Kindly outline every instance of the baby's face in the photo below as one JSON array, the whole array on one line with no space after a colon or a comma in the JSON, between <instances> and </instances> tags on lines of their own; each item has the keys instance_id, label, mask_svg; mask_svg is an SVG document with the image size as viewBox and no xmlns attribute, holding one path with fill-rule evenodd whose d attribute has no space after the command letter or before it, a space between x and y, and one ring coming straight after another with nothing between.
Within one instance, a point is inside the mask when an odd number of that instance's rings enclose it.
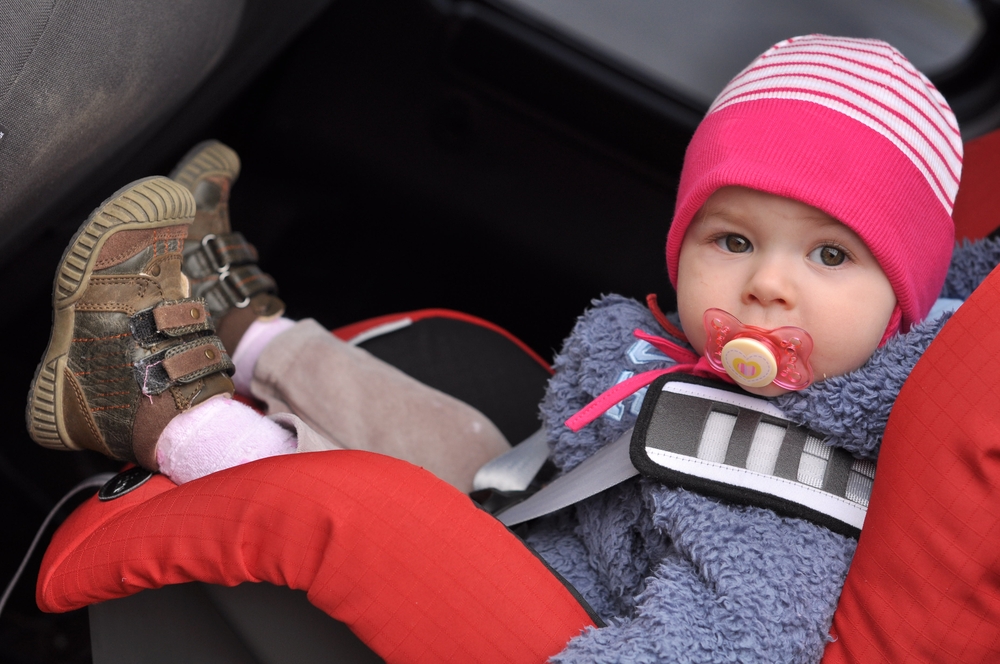
<instances>
[{"instance_id":1,"label":"baby's face","mask_svg":"<svg viewBox=\"0 0 1000 664\"><path fill-rule=\"evenodd\" d=\"M702 316L708 308L720 308L737 317L742 323L771 329L789 325L800 327L812 336L815 346L810 361L817 381L858 369L876 349L885 332L897 300L885 273L862 240L850 229L823 212L804 203L742 187L724 187L710 197L687 230L682 243L678 267L678 309L683 330L696 351L703 352L706 339ZM747 391L764 396L775 396L787 391L772 385Z\"/></svg>"}]
</instances>

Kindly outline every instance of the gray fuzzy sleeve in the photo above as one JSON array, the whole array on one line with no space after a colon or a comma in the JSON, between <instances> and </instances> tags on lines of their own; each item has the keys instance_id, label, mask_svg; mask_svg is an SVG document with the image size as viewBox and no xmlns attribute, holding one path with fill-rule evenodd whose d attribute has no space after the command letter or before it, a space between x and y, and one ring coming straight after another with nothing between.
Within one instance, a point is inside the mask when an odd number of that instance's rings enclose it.
<instances>
[{"instance_id":1,"label":"gray fuzzy sleeve","mask_svg":"<svg viewBox=\"0 0 1000 664\"><path fill-rule=\"evenodd\" d=\"M581 315L554 362L555 374L550 380L540 408L543 423L547 429L554 463L560 470L568 471L602 447L615 440L634 423L637 412L626 411L620 419L601 417L578 432L571 432L564 421L621 379L623 371L639 372L670 366L673 362L663 355L661 361L654 361L638 366L630 363L625 351L635 340L632 332L638 328L655 333L660 327L648 309L635 300L617 295L607 295L592 302L592 308Z\"/></svg>"}]
</instances>

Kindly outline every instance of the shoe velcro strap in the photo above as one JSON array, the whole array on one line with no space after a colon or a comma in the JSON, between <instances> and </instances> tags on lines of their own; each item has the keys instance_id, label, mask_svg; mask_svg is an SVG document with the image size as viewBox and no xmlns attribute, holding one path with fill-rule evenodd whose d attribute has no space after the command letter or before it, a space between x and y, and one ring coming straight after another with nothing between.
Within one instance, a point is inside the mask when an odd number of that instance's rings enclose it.
<instances>
[{"instance_id":1,"label":"shoe velcro strap","mask_svg":"<svg viewBox=\"0 0 1000 664\"><path fill-rule=\"evenodd\" d=\"M230 232L214 235L207 235L202 239L201 244L217 272L222 273L234 267L257 262L259 258L256 248L246 240L240 232Z\"/></svg>"},{"instance_id":2,"label":"shoe velcro strap","mask_svg":"<svg viewBox=\"0 0 1000 664\"><path fill-rule=\"evenodd\" d=\"M163 334L174 337L183 335L198 331L209 330L212 326L204 299L165 302L153 308L153 315L158 331Z\"/></svg>"},{"instance_id":3,"label":"shoe velcro strap","mask_svg":"<svg viewBox=\"0 0 1000 664\"><path fill-rule=\"evenodd\" d=\"M810 520L846 536L858 537L863 526L876 466L872 460L856 459L844 450L823 444L823 435L790 422L772 403L719 383L674 374L660 378L649 386L632 438L631 461L641 473L671 486L684 487L731 502L768 508L783 515Z\"/></svg>"},{"instance_id":4,"label":"shoe velcro strap","mask_svg":"<svg viewBox=\"0 0 1000 664\"><path fill-rule=\"evenodd\" d=\"M213 332L214 328L204 299L184 299L164 302L154 307L138 312L129 318L130 329L133 336L140 345L147 346L162 342L168 339L200 332Z\"/></svg>"},{"instance_id":5,"label":"shoe velcro strap","mask_svg":"<svg viewBox=\"0 0 1000 664\"><path fill-rule=\"evenodd\" d=\"M213 343L212 338L203 338L168 350L162 364L171 380L180 383L188 383L204 376L224 369L228 356L222 346L221 342Z\"/></svg>"},{"instance_id":6,"label":"shoe velcro strap","mask_svg":"<svg viewBox=\"0 0 1000 664\"><path fill-rule=\"evenodd\" d=\"M203 336L150 355L133 363L133 373L144 395L158 395L173 385L190 383L205 376L222 371L232 376L235 368L221 341L216 335Z\"/></svg>"},{"instance_id":7,"label":"shoe velcro strap","mask_svg":"<svg viewBox=\"0 0 1000 664\"><path fill-rule=\"evenodd\" d=\"M214 297L223 297L228 307L233 306L240 308L246 307L252 297L260 293L277 293L277 285L274 279L268 274L264 272L255 264L235 268L222 275L217 283L211 290ZM210 296L206 293L206 299Z\"/></svg>"},{"instance_id":8,"label":"shoe velcro strap","mask_svg":"<svg viewBox=\"0 0 1000 664\"><path fill-rule=\"evenodd\" d=\"M255 247L247 241L241 233L237 232L205 235L193 251L185 252L184 263L184 270L191 278L202 279L214 273L221 274L243 265L258 263L259 255Z\"/></svg>"}]
</instances>

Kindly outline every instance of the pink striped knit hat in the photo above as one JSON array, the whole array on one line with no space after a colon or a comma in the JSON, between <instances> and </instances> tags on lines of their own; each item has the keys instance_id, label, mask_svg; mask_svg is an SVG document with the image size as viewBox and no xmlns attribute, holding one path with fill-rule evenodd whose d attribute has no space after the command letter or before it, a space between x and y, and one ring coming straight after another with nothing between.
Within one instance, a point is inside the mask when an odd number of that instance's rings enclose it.
<instances>
[{"instance_id":1,"label":"pink striped knit hat","mask_svg":"<svg viewBox=\"0 0 1000 664\"><path fill-rule=\"evenodd\" d=\"M867 244L895 289L904 330L925 317L941 291L954 245L954 226L951 215L960 177L963 147L955 117L942 95L899 51L883 41L812 35L781 41L755 60L723 89L699 126L687 150L666 251L670 280L676 288L679 251L689 222L713 192L723 186L738 185L794 199L820 209L854 230Z\"/></svg>"}]
</instances>

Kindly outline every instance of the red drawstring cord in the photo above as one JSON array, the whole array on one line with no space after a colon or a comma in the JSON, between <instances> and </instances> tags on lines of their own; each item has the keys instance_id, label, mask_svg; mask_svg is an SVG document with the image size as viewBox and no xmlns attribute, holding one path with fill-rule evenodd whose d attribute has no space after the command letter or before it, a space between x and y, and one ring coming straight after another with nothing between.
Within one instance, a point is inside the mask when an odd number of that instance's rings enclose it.
<instances>
[{"instance_id":1,"label":"red drawstring cord","mask_svg":"<svg viewBox=\"0 0 1000 664\"><path fill-rule=\"evenodd\" d=\"M675 338L687 343L689 341L683 331L668 320L658 304L658 296L654 293L649 293L646 298L648 308L662 328Z\"/></svg>"},{"instance_id":2,"label":"red drawstring cord","mask_svg":"<svg viewBox=\"0 0 1000 664\"><path fill-rule=\"evenodd\" d=\"M729 376L712 368L705 358L664 338L655 336L636 329L633 333L636 337L649 343L678 363L671 367L639 373L613 386L601 394L565 422L569 429L576 432L595 420L616 404L650 384L660 376L681 372L700 377L722 379L730 383L734 383Z\"/></svg>"},{"instance_id":3,"label":"red drawstring cord","mask_svg":"<svg viewBox=\"0 0 1000 664\"><path fill-rule=\"evenodd\" d=\"M649 334L640 329L636 329L632 332L635 337L648 343L678 363L685 364L696 364L699 358L698 354L671 341L665 338Z\"/></svg>"}]
</instances>

